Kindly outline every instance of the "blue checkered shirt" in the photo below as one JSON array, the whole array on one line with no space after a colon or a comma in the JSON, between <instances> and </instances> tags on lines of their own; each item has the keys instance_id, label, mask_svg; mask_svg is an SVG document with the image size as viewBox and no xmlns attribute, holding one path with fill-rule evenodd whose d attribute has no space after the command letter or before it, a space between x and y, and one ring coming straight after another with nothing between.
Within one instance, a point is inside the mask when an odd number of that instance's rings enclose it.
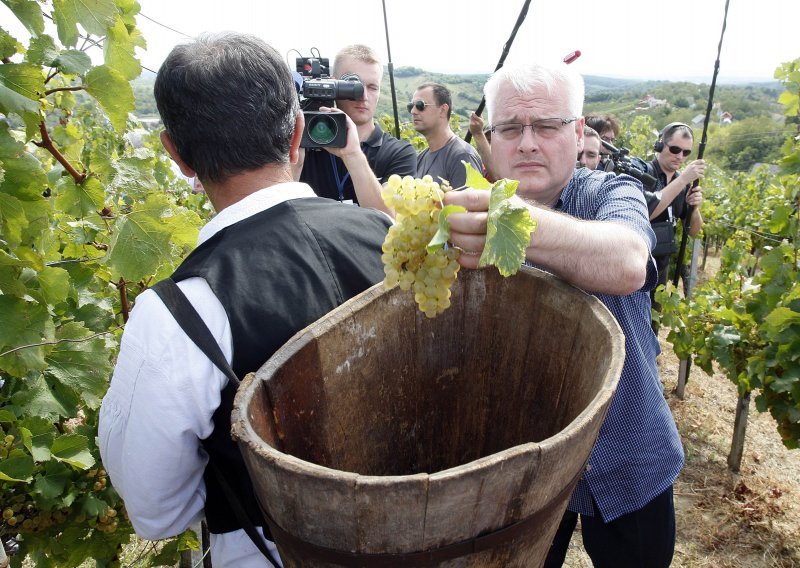
<instances>
[{"instance_id":1,"label":"blue checkered shirt","mask_svg":"<svg viewBox=\"0 0 800 568\"><path fill-rule=\"evenodd\" d=\"M625 335L626 358L616 392L583 476L573 494L568 507L572 511L591 516L599 514L605 523L641 508L672 485L683 465L684 453L680 437L670 410L665 400L655 360L660 351L658 340L651 328L651 306L648 292L657 282L657 272L651 258L645 285L638 292L625 296L594 294L614 315ZM655 242L640 184L634 178L578 168L561 195L556 209L579 219L613 221L629 227L642 235L652 249Z\"/></svg>"}]
</instances>

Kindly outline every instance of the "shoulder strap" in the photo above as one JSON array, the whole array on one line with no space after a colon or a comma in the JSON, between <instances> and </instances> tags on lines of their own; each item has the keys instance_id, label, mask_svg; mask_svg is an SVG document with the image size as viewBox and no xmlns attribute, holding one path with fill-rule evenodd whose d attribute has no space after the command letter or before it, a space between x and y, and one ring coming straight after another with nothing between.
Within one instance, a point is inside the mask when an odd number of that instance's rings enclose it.
<instances>
[{"instance_id":1,"label":"shoulder strap","mask_svg":"<svg viewBox=\"0 0 800 568\"><path fill-rule=\"evenodd\" d=\"M226 376L238 389L240 381L228 363L219 345L203 320L172 278L166 278L152 287L153 291L159 296L176 321L187 335L197 346ZM226 496L237 519L246 533L261 553L275 566L281 565L273 556L246 513L239 499L224 476L214 462L210 460L209 464ZM268 531L266 523L263 530Z\"/></svg>"}]
</instances>

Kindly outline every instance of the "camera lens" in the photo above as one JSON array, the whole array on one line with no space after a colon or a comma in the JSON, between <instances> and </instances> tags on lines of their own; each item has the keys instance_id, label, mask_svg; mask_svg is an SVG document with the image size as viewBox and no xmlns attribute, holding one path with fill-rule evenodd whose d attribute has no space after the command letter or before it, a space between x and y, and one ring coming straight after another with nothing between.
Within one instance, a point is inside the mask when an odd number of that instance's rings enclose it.
<instances>
[{"instance_id":1,"label":"camera lens","mask_svg":"<svg viewBox=\"0 0 800 568\"><path fill-rule=\"evenodd\" d=\"M336 99L357 100L362 99L364 92L364 87L362 83L357 79L343 80L336 81Z\"/></svg>"},{"instance_id":2,"label":"camera lens","mask_svg":"<svg viewBox=\"0 0 800 568\"><path fill-rule=\"evenodd\" d=\"M308 127L308 134L310 139L317 144L323 146L331 143L335 139L338 127L334 119L328 114L315 115L309 122Z\"/></svg>"}]
</instances>

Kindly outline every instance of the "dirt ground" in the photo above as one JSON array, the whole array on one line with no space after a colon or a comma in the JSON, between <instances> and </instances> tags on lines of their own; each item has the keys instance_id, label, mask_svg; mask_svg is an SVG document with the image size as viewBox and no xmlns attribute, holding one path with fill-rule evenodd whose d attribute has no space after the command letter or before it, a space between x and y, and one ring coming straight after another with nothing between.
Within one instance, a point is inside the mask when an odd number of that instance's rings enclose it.
<instances>
[{"instance_id":1,"label":"dirt ground","mask_svg":"<svg viewBox=\"0 0 800 568\"><path fill-rule=\"evenodd\" d=\"M721 372L710 377L697 367L692 368L683 401L673 393L678 380L679 362L666 338L666 331L662 329L660 335L662 354L658 360L666 396L682 437L686 453L686 464L675 485L677 540L673 568L688 568L779 568L800 567L800 450L787 450L782 444L772 417L755 409L755 392L750 408L741 470L738 475L728 472L727 459L731 443L737 394L735 385ZM572 568L592 567L591 563L581 546L580 533L575 532L565 566Z\"/></svg>"}]
</instances>

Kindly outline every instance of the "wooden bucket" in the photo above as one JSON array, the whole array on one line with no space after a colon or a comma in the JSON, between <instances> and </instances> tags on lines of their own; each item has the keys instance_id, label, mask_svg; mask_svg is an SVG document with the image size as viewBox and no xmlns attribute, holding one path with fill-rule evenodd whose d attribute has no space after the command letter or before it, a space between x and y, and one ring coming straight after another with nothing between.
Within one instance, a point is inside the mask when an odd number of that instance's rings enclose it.
<instances>
[{"instance_id":1,"label":"wooden bucket","mask_svg":"<svg viewBox=\"0 0 800 568\"><path fill-rule=\"evenodd\" d=\"M624 337L613 316L598 300L541 271L525 268L516 276L504 279L494 270L462 271L453 289L452 307L431 321L418 311L410 294L376 285L299 333L241 385L234 405L233 430L286 567L347 566L535 567L542 564L573 489L582 472L614 392L624 359Z\"/></svg>"}]
</instances>

